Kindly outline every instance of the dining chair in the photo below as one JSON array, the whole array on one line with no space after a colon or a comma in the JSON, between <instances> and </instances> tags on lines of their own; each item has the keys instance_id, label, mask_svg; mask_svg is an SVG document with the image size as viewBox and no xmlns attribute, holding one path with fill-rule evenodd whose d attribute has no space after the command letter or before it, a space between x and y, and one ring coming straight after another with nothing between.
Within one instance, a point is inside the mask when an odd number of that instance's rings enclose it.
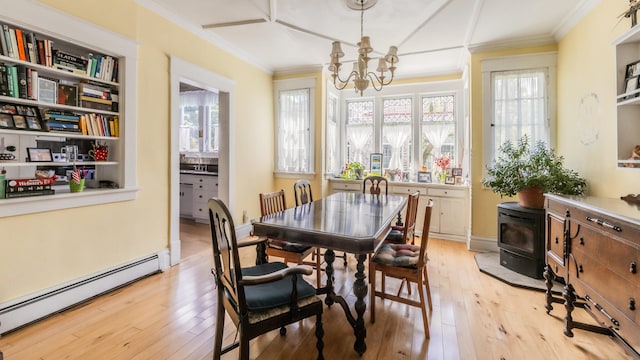
<instances>
[{"instance_id":1,"label":"dining chair","mask_svg":"<svg viewBox=\"0 0 640 360\"><path fill-rule=\"evenodd\" d=\"M303 179L297 180L294 184L294 193L296 206L309 203L313 201L313 197L311 189L311 185L309 181ZM342 255L335 254L335 258L343 258L343 264L346 268L347 264L347 257L345 253L342 253ZM315 260L316 254L315 251L312 255L312 260Z\"/></svg>"},{"instance_id":2,"label":"dining chair","mask_svg":"<svg viewBox=\"0 0 640 360\"><path fill-rule=\"evenodd\" d=\"M315 267L316 273L317 287L321 287L321 261L319 249L311 246L274 239L268 239L267 245L265 251L268 260L269 256L283 258L285 263L291 263L311 265ZM268 216L286 209L286 201L284 188L280 190L273 192L259 194L261 212L261 216ZM313 253L315 255L312 262L306 262L303 260Z\"/></svg>"},{"instance_id":3,"label":"dining chair","mask_svg":"<svg viewBox=\"0 0 640 360\"><path fill-rule=\"evenodd\" d=\"M281 262L267 263L250 267L241 267L238 247L254 245L266 239L253 239L239 244L236 238L234 222L225 204L219 199L213 198L208 201L210 227L213 247L214 267L211 271L215 279L217 291L217 311L213 358L217 359L230 350L240 347L240 359L249 360L249 343L251 339L278 328L283 337L286 333L284 326L314 316L316 317L316 346L318 353L317 359L323 359L323 332L322 320L323 306L322 299L316 296L316 289L302 278L302 274L309 275L313 272L311 266L301 265L290 267ZM237 328L239 339L223 349L222 344L224 333L225 311Z\"/></svg>"},{"instance_id":4,"label":"dining chair","mask_svg":"<svg viewBox=\"0 0 640 360\"><path fill-rule=\"evenodd\" d=\"M377 195L381 195L381 184L384 184L384 195L387 195L388 191L388 182L386 178L381 176L369 176L364 179L363 184L363 193L367 193L367 189L369 186L369 193ZM370 183L370 185L367 184Z\"/></svg>"},{"instance_id":5,"label":"dining chair","mask_svg":"<svg viewBox=\"0 0 640 360\"><path fill-rule=\"evenodd\" d=\"M369 263L369 274L371 287L370 296L370 322L375 324L375 297L377 296L383 299L387 299L418 307L421 309L425 334L425 338L429 338L429 327L426 310L424 287L426 287L427 300L430 312L432 311L432 303L427 270L427 249L431 216L434 201L429 200L425 211L423 229L421 236L420 245L384 243L374 255ZM409 288L412 282L418 286L419 302L408 297L401 297L399 293L395 295L387 293L385 288L386 284L385 280L387 276L407 282ZM381 271L381 291L376 290L376 271Z\"/></svg>"},{"instance_id":6,"label":"dining chair","mask_svg":"<svg viewBox=\"0 0 640 360\"><path fill-rule=\"evenodd\" d=\"M392 229L385 239L385 241L392 243L399 243L406 244L408 243L415 244L415 231L417 212L420 193L417 191L412 194L409 194L408 197L405 215L405 223L400 227L392 227Z\"/></svg>"}]
</instances>

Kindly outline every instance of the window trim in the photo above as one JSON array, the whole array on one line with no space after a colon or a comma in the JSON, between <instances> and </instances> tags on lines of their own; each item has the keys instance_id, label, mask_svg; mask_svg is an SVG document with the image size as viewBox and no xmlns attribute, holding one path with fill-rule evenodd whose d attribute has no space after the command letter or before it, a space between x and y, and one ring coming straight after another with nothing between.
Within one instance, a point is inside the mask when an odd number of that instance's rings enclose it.
<instances>
[{"instance_id":1,"label":"window trim","mask_svg":"<svg viewBox=\"0 0 640 360\"><path fill-rule=\"evenodd\" d=\"M482 123L483 129L482 133L483 139L483 176L486 176L487 167L494 161L491 157L494 139L491 127L492 119L493 102L491 73L499 71L524 70L538 68L547 68L547 87L548 95L547 112L549 128L549 146L555 149L557 128L556 127L557 83L557 52L545 52L543 53L530 54L493 58L489 58L481 60L482 74L482 94L483 118Z\"/></svg>"},{"instance_id":2,"label":"window trim","mask_svg":"<svg viewBox=\"0 0 640 360\"><path fill-rule=\"evenodd\" d=\"M315 78L299 78L295 79L274 80L274 109L275 113L274 136L274 162L273 166L274 176L283 178L302 177L309 175L315 175L315 97ZM280 103L279 98L280 92L285 91L295 90L298 89L309 89L309 95L308 123L309 133L309 150L307 153L309 167L308 171L301 172L285 171L281 171L277 169L278 159L278 150L279 144L278 137L280 122Z\"/></svg>"}]
</instances>

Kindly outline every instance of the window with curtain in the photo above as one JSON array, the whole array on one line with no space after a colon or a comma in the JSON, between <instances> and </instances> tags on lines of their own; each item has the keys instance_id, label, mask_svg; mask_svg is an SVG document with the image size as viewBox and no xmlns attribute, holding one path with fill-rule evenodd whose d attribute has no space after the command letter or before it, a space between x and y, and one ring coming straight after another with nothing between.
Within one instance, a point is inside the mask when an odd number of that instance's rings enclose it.
<instances>
[{"instance_id":1,"label":"window with curtain","mask_svg":"<svg viewBox=\"0 0 640 360\"><path fill-rule=\"evenodd\" d=\"M219 116L218 93L205 90L197 90L195 91L180 92L180 102L181 122L179 132L179 146L181 152L202 153L217 153L219 149Z\"/></svg>"},{"instance_id":2,"label":"window with curtain","mask_svg":"<svg viewBox=\"0 0 640 360\"><path fill-rule=\"evenodd\" d=\"M555 121L556 53L543 53L499 58L485 59L482 64L483 80L483 113L484 163L488 165L493 162L500 146L507 141L517 142L522 136L527 135L531 144L541 140L553 148L555 136L553 132Z\"/></svg>"},{"instance_id":3,"label":"window with curtain","mask_svg":"<svg viewBox=\"0 0 640 360\"><path fill-rule=\"evenodd\" d=\"M313 80L297 80L290 81L276 81L276 88L277 97L276 106L277 119L276 128L276 173L310 173L314 172L313 161L313 132L312 125L313 107L311 101L313 97ZM297 85L306 85L309 87L294 87Z\"/></svg>"},{"instance_id":4,"label":"window with curtain","mask_svg":"<svg viewBox=\"0 0 640 360\"><path fill-rule=\"evenodd\" d=\"M338 98L331 94L327 94L327 104L326 139L325 143L326 155L326 170L327 174L335 175L340 173L341 169L341 165L339 155L339 147L338 136L339 132L338 117Z\"/></svg>"},{"instance_id":5,"label":"window with curtain","mask_svg":"<svg viewBox=\"0 0 640 360\"><path fill-rule=\"evenodd\" d=\"M374 113L373 108L374 104L374 100L363 100L359 101L347 101L346 134L346 158L348 163L356 161L365 165L365 168L369 168L370 154L374 152Z\"/></svg>"},{"instance_id":6,"label":"window with curtain","mask_svg":"<svg viewBox=\"0 0 640 360\"><path fill-rule=\"evenodd\" d=\"M411 165L411 145L412 123L412 100L409 96L405 98L391 98L383 99L382 104L382 135L383 157L383 168L392 169L408 170Z\"/></svg>"},{"instance_id":7,"label":"window with curtain","mask_svg":"<svg viewBox=\"0 0 640 360\"><path fill-rule=\"evenodd\" d=\"M447 156L451 159L451 164L458 165L456 150L456 122L455 99L454 95L440 95L436 96L421 96L421 103L420 136L421 140L420 157L421 164L428 168L432 168L436 158Z\"/></svg>"}]
</instances>

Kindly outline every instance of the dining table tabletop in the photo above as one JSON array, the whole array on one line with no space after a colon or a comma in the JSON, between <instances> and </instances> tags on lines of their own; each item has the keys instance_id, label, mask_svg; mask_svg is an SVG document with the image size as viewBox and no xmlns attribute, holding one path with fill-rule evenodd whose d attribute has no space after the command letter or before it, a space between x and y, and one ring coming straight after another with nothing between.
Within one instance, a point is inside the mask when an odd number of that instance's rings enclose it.
<instances>
[{"instance_id":1,"label":"dining table tabletop","mask_svg":"<svg viewBox=\"0 0 640 360\"><path fill-rule=\"evenodd\" d=\"M402 195L377 195L352 192L339 192L314 201L263 217L252 222L254 235L312 246L325 249L325 260L326 286L322 287L318 284L317 294L326 294L325 303L330 306L336 303L341 305L350 324L353 328L355 337L354 350L361 355L366 351L366 330L363 317L366 307L365 298L368 292L368 286L364 270L367 257L378 249L390 231L392 222L407 204L407 197ZM357 260L354 287L354 292L357 298L354 306L356 314L354 317L343 297L335 293L333 283L333 262L335 258L335 251L341 251L355 255ZM258 258L265 257L259 251Z\"/></svg>"}]
</instances>

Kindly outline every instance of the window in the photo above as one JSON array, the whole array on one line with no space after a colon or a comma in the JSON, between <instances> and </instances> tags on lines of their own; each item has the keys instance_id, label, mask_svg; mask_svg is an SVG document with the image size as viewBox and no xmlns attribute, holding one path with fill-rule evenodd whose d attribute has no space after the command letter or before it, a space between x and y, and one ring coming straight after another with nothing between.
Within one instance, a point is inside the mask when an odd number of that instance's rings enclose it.
<instances>
[{"instance_id":1,"label":"window","mask_svg":"<svg viewBox=\"0 0 640 360\"><path fill-rule=\"evenodd\" d=\"M313 79L288 80L276 81L276 122L276 173L313 173L313 133L312 129L313 119L313 111L312 100L314 96Z\"/></svg>"},{"instance_id":2,"label":"window","mask_svg":"<svg viewBox=\"0 0 640 360\"><path fill-rule=\"evenodd\" d=\"M434 83L402 85L387 88L384 92L365 91L364 97L354 96L346 92L340 93L344 109L340 120L341 164L356 161L362 162L366 169L370 168L370 153L383 153L382 171L400 169L403 174L408 172L410 180L415 180L416 173L424 167L432 171L436 156L448 155L452 160L451 167L459 167L463 164L464 150L464 134L460 129L462 108L457 99L461 98L463 88L461 79Z\"/></svg>"},{"instance_id":3,"label":"window","mask_svg":"<svg viewBox=\"0 0 640 360\"><path fill-rule=\"evenodd\" d=\"M341 162L339 156L339 145L338 138L339 134L338 111L338 97L333 94L328 93L327 98L327 110L326 139L325 143L326 153L326 173L329 175L336 175L340 173L341 167Z\"/></svg>"},{"instance_id":4,"label":"window","mask_svg":"<svg viewBox=\"0 0 640 360\"><path fill-rule=\"evenodd\" d=\"M500 146L508 140L516 142L524 135L528 136L531 144L541 140L553 148L554 139L555 97L555 54L550 53L485 60L482 65L483 69L484 145L484 158L485 164L490 164L494 160Z\"/></svg>"},{"instance_id":5,"label":"window","mask_svg":"<svg viewBox=\"0 0 640 360\"><path fill-rule=\"evenodd\" d=\"M203 90L180 92L180 101L181 121L179 133L179 144L181 152L217 154L219 149L219 117L218 94L215 92Z\"/></svg>"}]
</instances>

